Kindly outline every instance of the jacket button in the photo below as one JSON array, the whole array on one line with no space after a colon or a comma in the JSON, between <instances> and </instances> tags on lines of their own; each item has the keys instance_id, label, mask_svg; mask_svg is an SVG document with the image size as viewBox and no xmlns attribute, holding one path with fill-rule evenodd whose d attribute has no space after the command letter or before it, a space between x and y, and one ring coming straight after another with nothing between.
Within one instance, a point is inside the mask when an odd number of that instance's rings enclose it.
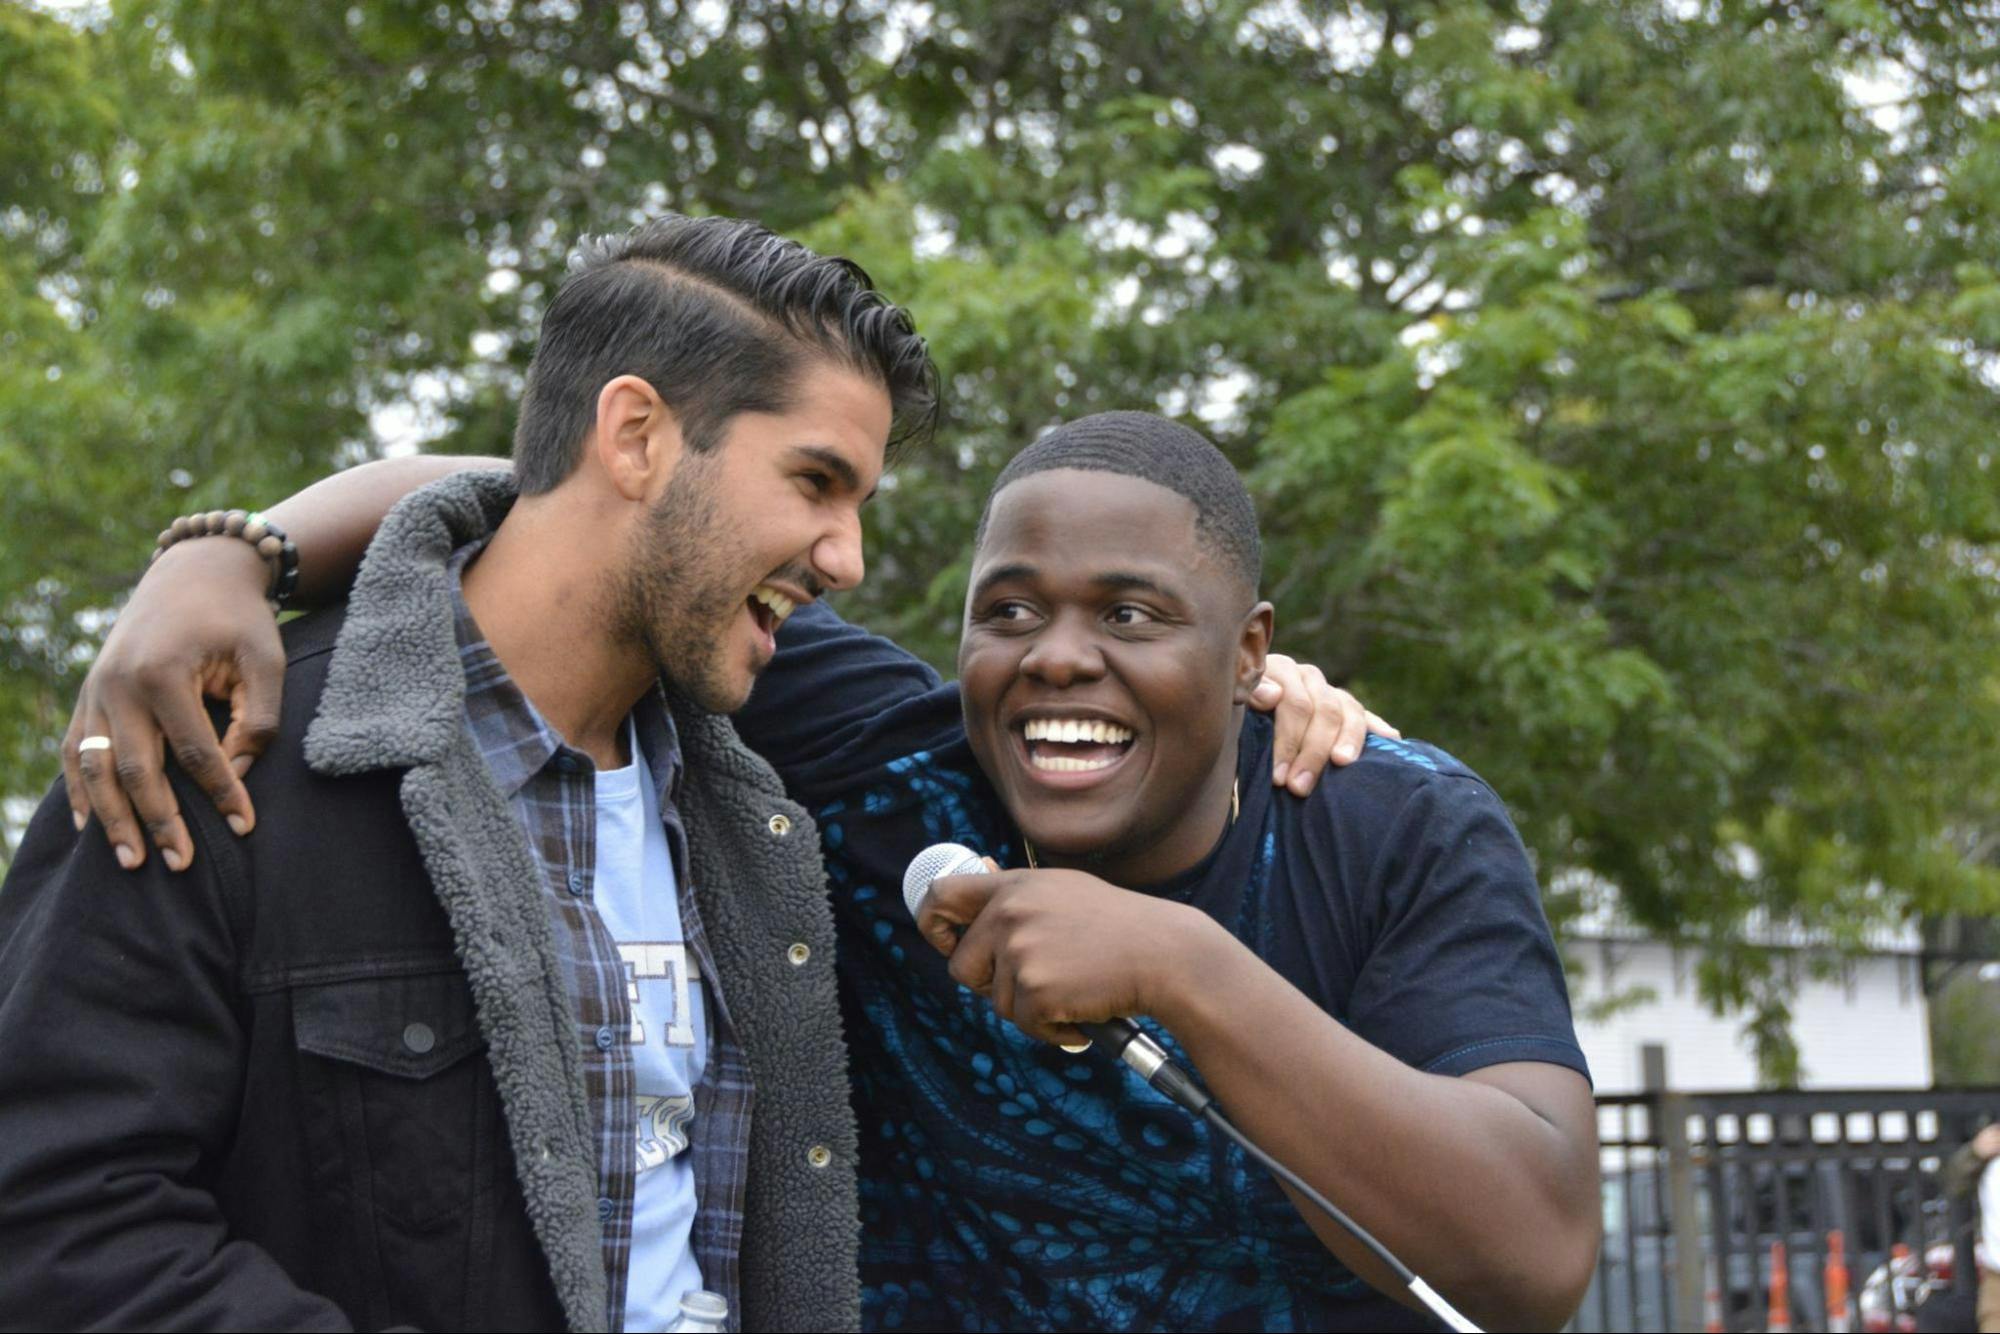
<instances>
[{"instance_id":1,"label":"jacket button","mask_svg":"<svg viewBox=\"0 0 2000 1334\"><path fill-rule=\"evenodd\" d=\"M787 958L794 967L801 966L807 963L811 955L810 947L802 941L791 945L787 951Z\"/></svg>"},{"instance_id":2,"label":"jacket button","mask_svg":"<svg viewBox=\"0 0 2000 1334\"><path fill-rule=\"evenodd\" d=\"M815 1169L823 1169L829 1166L832 1161L832 1153L826 1146L815 1144L809 1148L806 1155L809 1166Z\"/></svg>"},{"instance_id":3,"label":"jacket button","mask_svg":"<svg viewBox=\"0 0 2000 1334\"><path fill-rule=\"evenodd\" d=\"M766 825L773 835L781 838L788 835L792 826L788 817L780 813L771 815Z\"/></svg>"},{"instance_id":4,"label":"jacket button","mask_svg":"<svg viewBox=\"0 0 2000 1334\"><path fill-rule=\"evenodd\" d=\"M411 1022L403 1031L402 1038L404 1045L410 1052L420 1055L430 1052L435 1046L436 1039L433 1029L423 1022Z\"/></svg>"},{"instance_id":5,"label":"jacket button","mask_svg":"<svg viewBox=\"0 0 2000 1334\"><path fill-rule=\"evenodd\" d=\"M566 877L567 887L573 895L580 895L584 894L587 882L584 873L580 870L571 870Z\"/></svg>"},{"instance_id":6,"label":"jacket button","mask_svg":"<svg viewBox=\"0 0 2000 1334\"><path fill-rule=\"evenodd\" d=\"M615 1042L615 1034L609 1025L599 1027L595 1035L595 1044L599 1050L609 1051Z\"/></svg>"},{"instance_id":7,"label":"jacket button","mask_svg":"<svg viewBox=\"0 0 2000 1334\"><path fill-rule=\"evenodd\" d=\"M597 1205L600 1221L609 1221L612 1217L615 1210L615 1205L612 1199L605 1197L598 1200Z\"/></svg>"}]
</instances>

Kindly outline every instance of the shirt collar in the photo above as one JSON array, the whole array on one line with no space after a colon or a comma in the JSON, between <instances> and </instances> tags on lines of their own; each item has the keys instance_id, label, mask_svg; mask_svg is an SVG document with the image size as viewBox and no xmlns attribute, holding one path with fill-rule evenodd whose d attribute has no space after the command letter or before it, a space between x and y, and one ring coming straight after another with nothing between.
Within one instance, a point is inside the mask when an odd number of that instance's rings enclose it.
<instances>
[{"instance_id":1,"label":"shirt collar","mask_svg":"<svg viewBox=\"0 0 2000 1334\"><path fill-rule=\"evenodd\" d=\"M683 764L677 729L661 686L657 683L635 706L632 716L639 740L640 750L647 763L663 817L677 804L682 776Z\"/></svg>"},{"instance_id":2,"label":"shirt collar","mask_svg":"<svg viewBox=\"0 0 2000 1334\"><path fill-rule=\"evenodd\" d=\"M502 796L511 800L532 777L552 765L565 774L593 774L596 766L588 755L568 745L513 681L484 636L465 601L462 586L463 571L487 544L483 537L454 550L448 564L454 612L454 628L466 684L465 711L467 729L486 762ZM683 765L677 729L662 689L657 682L633 709L631 718L664 815L678 797Z\"/></svg>"}]
</instances>

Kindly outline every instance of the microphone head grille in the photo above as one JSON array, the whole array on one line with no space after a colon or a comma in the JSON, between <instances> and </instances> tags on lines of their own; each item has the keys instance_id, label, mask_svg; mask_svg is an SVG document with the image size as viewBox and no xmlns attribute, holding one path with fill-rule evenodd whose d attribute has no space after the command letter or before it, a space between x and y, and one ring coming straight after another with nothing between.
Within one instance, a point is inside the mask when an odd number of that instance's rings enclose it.
<instances>
[{"instance_id":1,"label":"microphone head grille","mask_svg":"<svg viewBox=\"0 0 2000 1334\"><path fill-rule=\"evenodd\" d=\"M904 878L903 895L907 910L915 917L933 879L951 874L982 874L986 869L983 860L970 849L956 843L940 843L927 848L911 861Z\"/></svg>"}]
</instances>

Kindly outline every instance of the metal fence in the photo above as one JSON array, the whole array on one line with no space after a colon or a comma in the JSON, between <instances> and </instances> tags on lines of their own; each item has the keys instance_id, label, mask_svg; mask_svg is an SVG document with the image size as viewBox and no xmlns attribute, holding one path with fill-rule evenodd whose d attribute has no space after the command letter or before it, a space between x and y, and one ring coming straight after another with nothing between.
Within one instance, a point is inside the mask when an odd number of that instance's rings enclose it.
<instances>
[{"instance_id":1,"label":"metal fence","mask_svg":"<svg viewBox=\"0 0 2000 1334\"><path fill-rule=\"evenodd\" d=\"M1571 1329L1604 1331L1765 1330L1778 1302L1794 1330L1914 1328L1909 1311L1925 1288L1970 1293L1972 1219L1966 1202L1946 1199L1940 1178L1944 1162L1983 1122L2000 1117L2000 1089L1947 1091L1836 1091L1742 1094L1666 1093L1598 1098L1605 1237L1595 1278Z\"/></svg>"}]
</instances>

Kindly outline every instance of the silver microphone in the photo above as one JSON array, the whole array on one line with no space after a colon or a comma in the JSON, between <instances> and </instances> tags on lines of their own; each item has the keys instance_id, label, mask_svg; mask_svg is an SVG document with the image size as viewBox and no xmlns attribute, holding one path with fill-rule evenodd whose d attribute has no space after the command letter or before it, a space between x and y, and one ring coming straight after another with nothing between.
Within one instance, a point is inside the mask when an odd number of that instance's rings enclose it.
<instances>
[{"instance_id":1,"label":"silver microphone","mask_svg":"<svg viewBox=\"0 0 2000 1334\"><path fill-rule=\"evenodd\" d=\"M906 907L913 919L917 918L932 881L945 876L983 874L987 872L984 859L970 849L955 843L943 843L929 846L908 864L903 883L903 896Z\"/></svg>"},{"instance_id":2,"label":"silver microphone","mask_svg":"<svg viewBox=\"0 0 2000 1334\"><path fill-rule=\"evenodd\" d=\"M1162 1048L1127 1018L1115 1018L1101 1022L1079 1022L1072 1025L1125 1063L1162 1092L1198 1114L1203 1109L1185 1100L1189 1090L1205 1104L1208 1096L1171 1062ZM911 861L904 877L903 898L913 920L917 919L934 879L952 875L982 875L991 873L982 856L957 843L940 843L927 848ZM1162 1077L1162 1070L1172 1073Z\"/></svg>"}]
</instances>

